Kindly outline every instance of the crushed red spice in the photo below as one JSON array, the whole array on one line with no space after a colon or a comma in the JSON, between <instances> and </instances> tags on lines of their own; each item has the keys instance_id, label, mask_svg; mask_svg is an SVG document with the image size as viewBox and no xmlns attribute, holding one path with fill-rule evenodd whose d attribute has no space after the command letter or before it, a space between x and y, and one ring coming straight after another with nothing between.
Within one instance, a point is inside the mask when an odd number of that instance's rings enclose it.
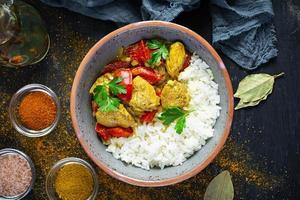
<instances>
[{"instance_id":1,"label":"crushed red spice","mask_svg":"<svg viewBox=\"0 0 300 200\"><path fill-rule=\"evenodd\" d=\"M34 130L41 130L46 128L50 126L54 121L56 117L57 109L57 107L53 99L47 94L43 92L31 92L23 98L20 104L19 109L19 113L20 119L23 125L27 128Z\"/></svg>"}]
</instances>

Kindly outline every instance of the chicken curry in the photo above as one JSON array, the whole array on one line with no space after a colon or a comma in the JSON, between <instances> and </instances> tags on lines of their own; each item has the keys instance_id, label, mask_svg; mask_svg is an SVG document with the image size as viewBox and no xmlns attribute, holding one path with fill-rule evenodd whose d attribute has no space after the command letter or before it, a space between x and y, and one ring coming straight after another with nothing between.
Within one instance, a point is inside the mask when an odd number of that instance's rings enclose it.
<instances>
[{"instance_id":1,"label":"chicken curry","mask_svg":"<svg viewBox=\"0 0 300 200\"><path fill-rule=\"evenodd\" d=\"M102 140L106 141L112 137L130 137L133 133L133 128L140 123L154 123L156 114L166 109L175 107L183 109L189 105L190 97L186 84L178 80L179 73L189 66L191 55L180 41L172 42L156 39L150 40L142 40L125 48L121 48L116 59L104 67L100 76L91 87L90 92L93 98L92 103L93 115L97 118L96 131Z\"/></svg>"}]
</instances>

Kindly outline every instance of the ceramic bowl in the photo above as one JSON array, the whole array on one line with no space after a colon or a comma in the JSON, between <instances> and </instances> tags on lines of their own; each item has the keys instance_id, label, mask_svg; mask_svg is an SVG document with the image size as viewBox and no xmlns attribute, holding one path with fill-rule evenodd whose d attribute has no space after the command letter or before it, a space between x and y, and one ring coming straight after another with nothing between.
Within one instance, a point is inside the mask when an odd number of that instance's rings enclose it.
<instances>
[{"instance_id":1,"label":"ceramic bowl","mask_svg":"<svg viewBox=\"0 0 300 200\"><path fill-rule=\"evenodd\" d=\"M71 115L73 124L77 137L88 156L103 170L110 175L120 180L134 185L150 187L159 186L163 186L177 183L187 179L195 175L205 168L216 156L222 148L229 134L233 115L233 96L232 85L227 71L220 57L210 44L198 34L183 26L168 22L156 21L145 21L131 24L118 29L105 36L91 48L81 63L75 77L72 88L71 95ZM208 140L206 145L203 147L180 166L170 167L163 169L154 168L148 171L125 163L114 158L111 153L105 151L106 147L97 136L94 129L95 125L95 120L92 115L91 104L91 97L88 91L100 73L104 65L108 63L115 58L118 48L134 43L142 39L154 38L157 37L172 41L182 41L190 52L195 52L210 66L216 81L219 86L221 113L215 125L214 137Z\"/></svg>"}]
</instances>

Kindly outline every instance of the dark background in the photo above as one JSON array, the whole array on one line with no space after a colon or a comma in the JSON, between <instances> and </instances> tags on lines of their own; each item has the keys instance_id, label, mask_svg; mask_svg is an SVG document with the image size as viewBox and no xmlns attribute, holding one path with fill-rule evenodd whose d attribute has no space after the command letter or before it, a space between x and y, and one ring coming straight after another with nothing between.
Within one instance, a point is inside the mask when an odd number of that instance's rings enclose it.
<instances>
[{"instance_id":1,"label":"dark background","mask_svg":"<svg viewBox=\"0 0 300 200\"><path fill-rule=\"evenodd\" d=\"M299 99L300 73L300 2L296 0L279 0L273 1L279 53L278 57L253 72L245 71L219 52L230 74L235 91L239 82L246 74L263 72L274 74L285 72L284 76L276 81L273 93L268 99L257 107L236 111L230 137L221 153L217 157L203 172L188 180L173 186L158 188L144 188L128 185L112 178L99 169L98 170L100 185L98 199L201 199L210 180L223 170L229 170L232 176L235 192L235 199L279 199L300 200L300 116ZM116 23L97 20L59 8L54 8L47 6L36 0L25 0L39 10L46 23L51 39L51 46L47 57L37 65L17 70L0 67L0 148L11 147L22 150L30 156L35 163L37 172L37 180L33 191L24 199L47 199L45 192L45 178L51 166L60 159L70 156L76 156L87 160L91 163L77 141L70 119L69 110L69 98L71 86L76 70L87 51L100 39L105 35L119 27ZM35 139L26 138L15 131L10 124L7 110L11 96L21 87L30 83L39 83L47 85L58 94L62 105L62 117L58 128L48 136ZM181 14L175 21L197 32L207 40L211 42L211 24L208 1L204 1L203 5L198 9L188 13Z\"/></svg>"}]
</instances>

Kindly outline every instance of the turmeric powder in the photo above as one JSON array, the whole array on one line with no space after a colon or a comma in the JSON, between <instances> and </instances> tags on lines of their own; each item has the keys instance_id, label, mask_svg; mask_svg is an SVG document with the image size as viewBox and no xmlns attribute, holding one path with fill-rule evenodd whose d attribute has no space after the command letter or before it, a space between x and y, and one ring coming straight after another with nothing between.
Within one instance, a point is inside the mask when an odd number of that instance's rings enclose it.
<instances>
[{"instance_id":1,"label":"turmeric powder","mask_svg":"<svg viewBox=\"0 0 300 200\"><path fill-rule=\"evenodd\" d=\"M90 196L92 192L94 185L93 178L91 174L88 169L84 166L79 164L67 164L60 169L55 180L55 186L56 192L60 199L63 200L87 200Z\"/></svg>"}]
</instances>

